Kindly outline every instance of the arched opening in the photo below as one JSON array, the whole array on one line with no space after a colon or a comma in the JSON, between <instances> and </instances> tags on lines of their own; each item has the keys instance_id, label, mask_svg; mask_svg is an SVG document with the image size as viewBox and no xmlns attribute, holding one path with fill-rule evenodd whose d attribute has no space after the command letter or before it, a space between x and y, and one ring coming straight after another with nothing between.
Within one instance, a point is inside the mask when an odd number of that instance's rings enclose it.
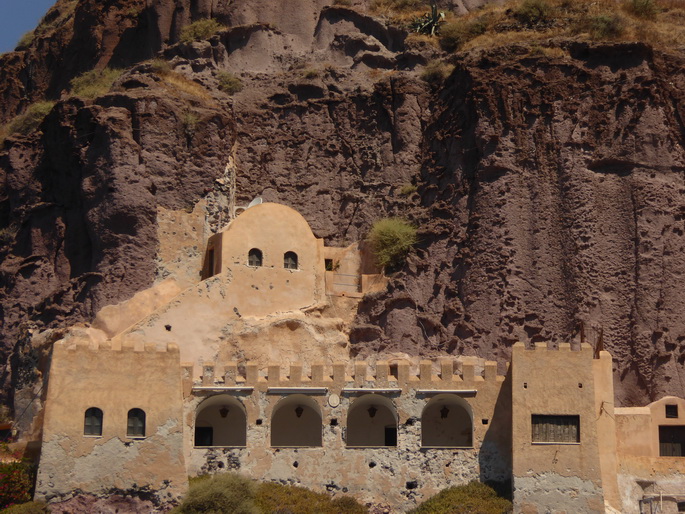
<instances>
[{"instance_id":1,"label":"arched opening","mask_svg":"<svg viewBox=\"0 0 685 514\"><path fill-rule=\"evenodd\" d=\"M103 411L96 407L91 407L85 411L84 422L84 435L98 436L102 436L103 416Z\"/></svg>"},{"instance_id":2,"label":"arched opening","mask_svg":"<svg viewBox=\"0 0 685 514\"><path fill-rule=\"evenodd\" d=\"M311 397L299 394L294 394L280 400L274 408L271 419L271 447L311 447L322 446L322 418L319 406Z\"/></svg>"},{"instance_id":3,"label":"arched opening","mask_svg":"<svg viewBox=\"0 0 685 514\"><path fill-rule=\"evenodd\" d=\"M289 251L284 254L284 269L298 270L298 257L295 252Z\"/></svg>"},{"instance_id":4,"label":"arched opening","mask_svg":"<svg viewBox=\"0 0 685 514\"><path fill-rule=\"evenodd\" d=\"M141 409L135 408L128 411L127 422L127 437L144 437L146 429L146 413Z\"/></svg>"},{"instance_id":5,"label":"arched opening","mask_svg":"<svg viewBox=\"0 0 685 514\"><path fill-rule=\"evenodd\" d=\"M423 410L421 421L422 435L422 447L473 447L473 431L472 412L468 403L461 397L450 394L440 394L431 399Z\"/></svg>"},{"instance_id":6,"label":"arched opening","mask_svg":"<svg viewBox=\"0 0 685 514\"><path fill-rule=\"evenodd\" d=\"M204 400L196 409L194 446L199 447L246 447L246 439L247 419L245 409L241 402L232 396L224 394L212 396Z\"/></svg>"},{"instance_id":7,"label":"arched opening","mask_svg":"<svg viewBox=\"0 0 685 514\"><path fill-rule=\"evenodd\" d=\"M392 447L397 446L397 412L391 400L383 396L372 394L367 394L355 399L349 410L347 420L347 434L346 443L348 447Z\"/></svg>"},{"instance_id":8,"label":"arched opening","mask_svg":"<svg viewBox=\"0 0 685 514\"><path fill-rule=\"evenodd\" d=\"M248 265L255 267L261 267L263 264L263 255L260 249L253 248L249 251L248 256Z\"/></svg>"}]
</instances>

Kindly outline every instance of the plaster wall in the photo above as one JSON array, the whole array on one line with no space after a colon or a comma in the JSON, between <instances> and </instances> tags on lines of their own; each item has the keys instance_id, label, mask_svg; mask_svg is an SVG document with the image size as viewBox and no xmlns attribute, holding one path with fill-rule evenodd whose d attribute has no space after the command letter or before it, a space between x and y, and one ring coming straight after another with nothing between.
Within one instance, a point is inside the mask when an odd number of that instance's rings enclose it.
<instances>
[{"instance_id":1,"label":"plaster wall","mask_svg":"<svg viewBox=\"0 0 685 514\"><path fill-rule=\"evenodd\" d=\"M49 501L63 500L81 490L96 495L106 495L126 491L136 491L149 497L159 506L179 498L188 488L183 450L182 395L178 348L173 346L159 348L154 346L114 348L110 345L85 345L89 341L68 338L54 344L45 411L40 465L37 479L36 498ZM127 437L127 413L135 407L146 412L146 437ZM102 436L84 436L84 414L91 406L103 410Z\"/></svg>"},{"instance_id":2,"label":"plaster wall","mask_svg":"<svg viewBox=\"0 0 685 514\"><path fill-rule=\"evenodd\" d=\"M623 511L627 514L638 514L640 510L640 501L652 501L661 508L661 512L677 512L677 501L685 501L685 457L660 456L659 447L659 426L685 426L685 401L675 397L665 397L644 407L621 408L615 409L617 431L618 451L618 482L623 502ZM677 405L678 416L674 418L666 417L666 405Z\"/></svg>"},{"instance_id":3,"label":"plaster wall","mask_svg":"<svg viewBox=\"0 0 685 514\"><path fill-rule=\"evenodd\" d=\"M397 376L393 375L387 362L378 362L374 369L359 361L348 367L342 363L331 366L314 365L306 371L301 365L291 365L288 371L275 364L263 370L249 362L242 367L230 362L222 366L184 367L186 443L189 475L232 469L261 480L277 480L331 493L348 493L365 502L384 502L401 511L412 507L448 486L476 480L486 480L507 484L510 471L510 432L496 420L509 420L511 415L506 400L499 401L501 395L508 396L507 379L496 375L496 362L486 362L482 376L475 373L476 363L468 358L457 375L458 365L452 359L434 363L424 360L414 366L407 361L397 361ZM206 398L218 394L230 394L245 406L248 427L246 448L195 448L193 443L194 419L197 406ZM421 448L422 413L427 404L438 394L449 394L459 398L468 407L474 420L472 448ZM291 410L298 404L308 407L301 399L289 400L303 395L318 408L322 420L312 427L321 433L321 446L294 448L272 447L271 431L278 429L272 422L275 407ZM353 447L347 445L348 415L366 423L370 405L377 405L377 416L384 426L397 421L397 447ZM386 416L385 407L392 407L393 414ZM378 444L377 440L370 436L369 444ZM276 388L291 388L291 394ZM306 407L300 419L304 420L307 413Z\"/></svg>"},{"instance_id":4,"label":"plaster wall","mask_svg":"<svg viewBox=\"0 0 685 514\"><path fill-rule=\"evenodd\" d=\"M598 436L595 422L597 418L593 365L593 351L587 344L579 351L572 351L569 344L559 344L559 350L548 350L546 344L539 344L529 351L521 342L514 346L512 357L512 400L513 476L515 511L531 513L551 511L572 513L587 512L604 512ZM544 415L578 415L580 419L580 443L532 443L532 418L533 414Z\"/></svg>"}]
</instances>

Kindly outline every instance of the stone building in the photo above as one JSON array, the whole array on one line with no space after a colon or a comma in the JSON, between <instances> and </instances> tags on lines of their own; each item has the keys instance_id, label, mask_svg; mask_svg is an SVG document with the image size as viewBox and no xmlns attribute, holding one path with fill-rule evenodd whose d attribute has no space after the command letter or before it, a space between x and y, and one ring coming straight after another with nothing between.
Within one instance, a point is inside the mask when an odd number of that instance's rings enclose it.
<instances>
[{"instance_id":1,"label":"stone building","mask_svg":"<svg viewBox=\"0 0 685 514\"><path fill-rule=\"evenodd\" d=\"M641 408L613 408L612 356L582 344L580 348L515 345L509 367L498 370L497 363L470 357L417 360L392 355L369 362L350 361L346 332L360 297L386 285L358 244L343 248L326 247L297 212L283 205L261 204L245 209L224 231L209 238L200 281L186 289L167 279L122 304L103 309L92 325L72 328L53 348L42 425L42 445L36 498L58 502L78 491L97 495L144 493L160 505L177 500L187 489L187 476L233 470L257 479L291 483L334 494L349 493L364 502L384 502L401 512L448 486L480 480L512 491L516 512L647 512L659 502L660 512L685 511L685 400L667 397Z\"/></svg>"}]
</instances>

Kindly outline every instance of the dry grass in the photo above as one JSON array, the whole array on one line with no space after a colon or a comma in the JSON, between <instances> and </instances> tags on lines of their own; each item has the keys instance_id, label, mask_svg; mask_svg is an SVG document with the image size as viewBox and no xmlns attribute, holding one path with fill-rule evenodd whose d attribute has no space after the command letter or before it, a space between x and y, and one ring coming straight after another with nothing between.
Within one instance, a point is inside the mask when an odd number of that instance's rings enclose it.
<instances>
[{"instance_id":1,"label":"dry grass","mask_svg":"<svg viewBox=\"0 0 685 514\"><path fill-rule=\"evenodd\" d=\"M205 88L181 74L176 72L171 71L161 75L164 83L171 89L175 91L179 91L197 98L204 101L208 101L211 100L211 96Z\"/></svg>"},{"instance_id":2,"label":"dry grass","mask_svg":"<svg viewBox=\"0 0 685 514\"><path fill-rule=\"evenodd\" d=\"M617 3L613 0L517 0L498 5L492 4L443 26L449 29L443 37L447 44L443 48L458 50L468 50L476 48L489 48L519 44L547 47L542 41L550 38L561 37L599 41L646 42L664 50L685 44L685 0L621 0ZM470 30L474 25L478 30Z\"/></svg>"}]
</instances>

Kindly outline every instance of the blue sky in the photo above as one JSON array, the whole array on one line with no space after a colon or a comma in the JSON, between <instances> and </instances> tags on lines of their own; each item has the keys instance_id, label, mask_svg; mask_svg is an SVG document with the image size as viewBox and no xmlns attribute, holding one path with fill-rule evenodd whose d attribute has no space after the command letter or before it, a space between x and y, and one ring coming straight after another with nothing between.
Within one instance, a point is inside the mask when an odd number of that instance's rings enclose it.
<instances>
[{"instance_id":1,"label":"blue sky","mask_svg":"<svg viewBox=\"0 0 685 514\"><path fill-rule=\"evenodd\" d=\"M18 41L24 33L36 27L38 22L47 11L57 0L0 0L0 54L14 49Z\"/></svg>"}]
</instances>

